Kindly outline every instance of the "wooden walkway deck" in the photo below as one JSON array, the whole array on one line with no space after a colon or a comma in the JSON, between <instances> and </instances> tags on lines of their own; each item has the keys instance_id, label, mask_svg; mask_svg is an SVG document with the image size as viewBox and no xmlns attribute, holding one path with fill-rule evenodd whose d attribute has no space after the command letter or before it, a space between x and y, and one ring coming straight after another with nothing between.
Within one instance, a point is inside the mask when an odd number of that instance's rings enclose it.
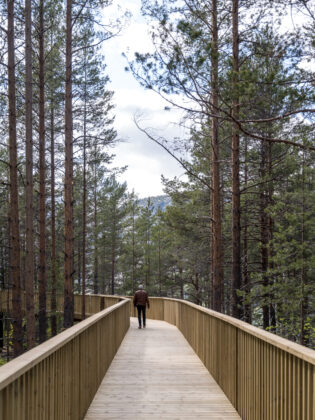
<instances>
[{"instance_id":1,"label":"wooden walkway deck","mask_svg":"<svg viewBox=\"0 0 315 420\"><path fill-rule=\"evenodd\" d=\"M136 318L131 318L131 326L124 339L86 415L84 420L122 419L142 420L161 419L202 419L221 420L240 419L238 414L177 328L163 321L148 320L146 329L138 330Z\"/></svg>"}]
</instances>

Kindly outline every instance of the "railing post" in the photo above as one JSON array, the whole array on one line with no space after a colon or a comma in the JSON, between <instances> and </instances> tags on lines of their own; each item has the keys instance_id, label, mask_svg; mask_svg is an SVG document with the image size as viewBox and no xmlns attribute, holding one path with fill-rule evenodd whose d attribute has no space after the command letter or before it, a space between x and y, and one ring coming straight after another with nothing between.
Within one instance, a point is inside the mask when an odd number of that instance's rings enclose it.
<instances>
[{"instance_id":1,"label":"railing post","mask_svg":"<svg viewBox=\"0 0 315 420\"><path fill-rule=\"evenodd\" d=\"M100 303L100 311L104 310L105 308L105 297L103 296L101 296Z\"/></svg>"}]
</instances>

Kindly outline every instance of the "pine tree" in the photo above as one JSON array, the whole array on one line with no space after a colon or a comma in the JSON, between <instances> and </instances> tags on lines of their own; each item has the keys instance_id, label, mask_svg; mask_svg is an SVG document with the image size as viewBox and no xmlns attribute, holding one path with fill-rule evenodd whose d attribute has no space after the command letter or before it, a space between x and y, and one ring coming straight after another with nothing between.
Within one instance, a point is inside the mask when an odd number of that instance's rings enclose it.
<instances>
[{"instance_id":1,"label":"pine tree","mask_svg":"<svg viewBox=\"0 0 315 420\"><path fill-rule=\"evenodd\" d=\"M16 87L15 64L15 25L14 20L15 8L15 4L14 0L9 0L7 4L7 24L8 66L8 96L9 100L8 104L9 108L9 144L10 166L10 207L9 218L11 254L11 265L10 269L12 278L12 305L13 327L13 339L14 355L18 357L23 351L22 309L21 304L21 291L20 240L19 217L18 179L17 164L17 144L16 121Z\"/></svg>"},{"instance_id":2,"label":"pine tree","mask_svg":"<svg viewBox=\"0 0 315 420\"><path fill-rule=\"evenodd\" d=\"M26 0L25 3L25 113L26 153L26 207L25 211L26 217L26 245L25 268L25 283L26 305L26 319L27 341L27 348L30 349L35 346L35 325L34 302L34 230L33 187L33 113L32 108L33 100L32 77L32 4L31 0Z\"/></svg>"},{"instance_id":3,"label":"pine tree","mask_svg":"<svg viewBox=\"0 0 315 420\"><path fill-rule=\"evenodd\" d=\"M47 276L46 253L46 177L45 146L46 142L45 113L45 66L44 23L44 0L40 0L39 7L39 22L38 26L39 52L39 90L39 161L39 243L39 314L39 338L40 342L44 342L47 337L46 303Z\"/></svg>"},{"instance_id":4,"label":"pine tree","mask_svg":"<svg viewBox=\"0 0 315 420\"><path fill-rule=\"evenodd\" d=\"M66 15L66 58L65 97L65 177L64 186L65 196L64 200L65 204L65 246L64 251L65 255L64 270L64 328L72 326L73 322L73 314L74 308L73 299L73 254L74 252L73 245L74 234L73 211L73 126L72 91L72 31L73 27L72 0L67 0Z\"/></svg>"}]
</instances>

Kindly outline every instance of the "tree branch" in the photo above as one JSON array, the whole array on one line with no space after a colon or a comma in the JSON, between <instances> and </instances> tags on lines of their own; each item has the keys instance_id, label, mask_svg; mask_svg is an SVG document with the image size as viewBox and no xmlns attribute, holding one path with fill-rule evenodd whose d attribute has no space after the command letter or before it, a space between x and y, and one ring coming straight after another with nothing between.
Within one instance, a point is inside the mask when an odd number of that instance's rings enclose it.
<instances>
[{"instance_id":1,"label":"tree branch","mask_svg":"<svg viewBox=\"0 0 315 420\"><path fill-rule=\"evenodd\" d=\"M198 180L209 189L212 190L211 186L202 178L201 178L195 173L191 170L183 160L179 158L168 148L163 144L161 140L157 139L150 134L147 130L148 129L144 129L140 126L138 121L136 117L134 115L134 122L137 128L143 133L151 140L157 144L161 147L171 156L184 168L187 173L193 177Z\"/></svg>"},{"instance_id":2,"label":"tree branch","mask_svg":"<svg viewBox=\"0 0 315 420\"><path fill-rule=\"evenodd\" d=\"M301 110L297 110L293 111L280 115L273 117L263 119L249 120L239 120L239 123L260 123L269 122L277 120L283 119L289 116L301 113L314 113L315 111L315 109L299 109Z\"/></svg>"}]
</instances>

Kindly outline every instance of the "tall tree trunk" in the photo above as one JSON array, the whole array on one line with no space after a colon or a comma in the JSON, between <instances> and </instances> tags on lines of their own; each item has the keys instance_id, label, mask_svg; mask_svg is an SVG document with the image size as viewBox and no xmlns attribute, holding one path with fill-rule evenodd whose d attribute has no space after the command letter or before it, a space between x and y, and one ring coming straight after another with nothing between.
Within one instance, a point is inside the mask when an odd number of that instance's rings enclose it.
<instances>
[{"instance_id":1,"label":"tall tree trunk","mask_svg":"<svg viewBox=\"0 0 315 420\"><path fill-rule=\"evenodd\" d=\"M56 280L56 246L55 211L55 145L55 141L54 126L55 122L54 111L54 106L53 93L51 93L51 111L50 120L51 125L50 129L51 141L51 326L52 336L55 336L57 333L57 320L56 316L57 304L56 291L57 287Z\"/></svg>"},{"instance_id":2,"label":"tall tree trunk","mask_svg":"<svg viewBox=\"0 0 315 420\"><path fill-rule=\"evenodd\" d=\"M82 308L81 306L82 319L85 319L86 303L85 295L86 293L86 156L85 135L84 137L84 155L83 162L84 160L83 167L83 197L82 220Z\"/></svg>"},{"instance_id":3,"label":"tall tree trunk","mask_svg":"<svg viewBox=\"0 0 315 420\"><path fill-rule=\"evenodd\" d=\"M94 290L94 294L99 294L98 275L98 228L97 207L97 173L96 164L97 166L96 159L96 151L95 153L94 174L94 282L93 286Z\"/></svg>"},{"instance_id":4,"label":"tall tree trunk","mask_svg":"<svg viewBox=\"0 0 315 420\"><path fill-rule=\"evenodd\" d=\"M81 285L81 243L79 239L78 240L77 247L78 257L78 261L77 265L78 271L78 293L81 294L82 294Z\"/></svg>"},{"instance_id":5,"label":"tall tree trunk","mask_svg":"<svg viewBox=\"0 0 315 420\"><path fill-rule=\"evenodd\" d=\"M158 278L159 292L159 296L161 296L162 283L161 272L161 241L160 228L159 226L158 239Z\"/></svg>"},{"instance_id":6,"label":"tall tree trunk","mask_svg":"<svg viewBox=\"0 0 315 420\"><path fill-rule=\"evenodd\" d=\"M111 294L114 295L115 293L115 239L112 244L112 248L111 263Z\"/></svg>"},{"instance_id":7,"label":"tall tree trunk","mask_svg":"<svg viewBox=\"0 0 315 420\"><path fill-rule=\"evenodd\" d=\"M21 302L20 267L20 240L18 190L17 151L16 118L16 90L15 67L15 39L14 16L14 8L15 4L14 0L8 0L7 6L8 18L7 41L8 39L8 70L9 124L9 147L10 169L10 206L9 221L10 225L11 259L12 293L13 340L14 355L17 356L23 352L22 307Z\"/></svg>"},{"instance_id":8,"label":"tall tree trunk","mask_svg":"<svg viewBox=\"0 0 315 420\"><path fill-rule=\"evenodd\" d=\"M11 206L11 198L10 200L11 194L11 189L10 187L10 191L7 192L7 200L9 204L8 209L8 213L7 217L8 221L7 227L8 245L8 276L7 280L8 296L9 296L10 289L11 289L13 285L12 278L12 272L11 268L12 264L12 256L11 235L11 228L12 220L10 216ZM9 312L9 308L7 305L7 312ZM9 300L7 301L8 305L10 304Z\"/></svg>"},{"instance_id":9,"label":"tall tree trunk","mask_svg":"<svg viewBox=\"0 0 315 420\"><path fill-rule=\"evenodd\" d=\"M303 151L302 177L302 217L301 236L302 254L301 278L300 282L301 290L300 315L300 326L301 330L300 335L300 344L307 345L309 341L307 332L305 328L305 324L308 310L308 296L306 288L307 284L307 275L305 267L306 260L305 245L305 151Z\"/></svg>"},{"instance_id":10,"label":"tall tree trunk","mask_svg":"<svg viewBox=\"0 0 315 420\"><path fill-rule=\"evenodd\" d=\"M26 74L25 77L26 81L25 86L25 119L26 141L26 207L25 211L26 215L26 245L25 268L25 284L26 306L26 321L27 343L27 348L30 349L34 347L35 343L35 324L34 301L34 224L33 220L34 216L33 201L33 152L32 115L33 92L32 85L32 5L31 0L25 0L25 70Z\"/></svg>"},{"instance_id":11,"label":"tall tree trunk","mask_svg":"<svg viewBox=\"0 0 315 420\"><path fill-rule=\"evenodd\" d=\"M268 266L268 231L266 209L266 194L264 182L260 188L260 229L261 251L261 263L262 281L264 289L263 298L263 303L262 307L263 311L263 328L266 329L270 326L269 319L269 305L267 302L269 296L267 291L268 285L268 278L267 274ZM266 172L266 142L262 141L261 144L261 152L260 173L261 180L265 180Z\"/></svg>"},{"instance_id":12,"label":"tall tree trunk","mask_svg":"<svg viewBox=\"0 0 315 420\"><path fill-rule=\"evenodd\" d=\"M198 305L200 305L200 295L199 278L199 274L196 272L195 271L194 278L195 276L195 281L193 281L193 284L195 288L195 303Z\"/></svg>"},{"instance_id":13,"label":"tall tree trunk","mask_svg":"<svg viewBox=\"0 0 315 420\"><path fill-rule=\"evenodd\" d=\"M106 237L104 233L103 232L102 239L102 251L101 255L102 265L102 274L101 279L102 277L101 289L101 293L104 294L105 294L106 288L106 242L105 244Z\"/></svg>"},{"instance_id":14,"label":"tall tree trunk","mask_svg":"<svg viewBox=\"0 0 315 420\"><path fill-rule=\"evenodd\" d=\"M244 286L245 298L246 302L244 305L244 320L249 323L253 322L252 321L251 310L251 306L248 300L249 295L250 291L250 278L248 270L248 210L247 197L245 194L244 213L243 211L244 219L243 217L244 222L243 241L243 272ZM245 139L245 154L244 177L244 182L245 188L247 188L248 182L248 167L247 160L248 144L246 136Z\"/></svg>"},{"instance_id":15,"label":"tall tree trunk","mask_svg":"<svg viewBox=\"0 0 315 420\"><path fill-rule=\"evenodd\" d=\"M87 142L87 138L86 134L87 130L87 101L86 72L86 66L85 68L84 101L83 129L83 195L82 218L82 306L81 311L82 315L82 319L85 319L86 304L85 300L86 284L86 202L87 192L86 169L86 163L87 159L86 154Z\"/></svg>"},{"instance_id":16,"label":"tall tree trunk","mask_svg":"<svg viewBox=\"0 0 315 420\"><path fill-rule=\"evenodd\" d=\"M228 298L229 299L225 299L224 275L224 260L225 256L224 239L222 233L222 229L221 232L221 263L222 271L221 292L221 299L222 303L221 308L221 312L226 313L227 313L228 309L230 310L231 308L231 292ZM221 172L220 174L220 186L221 184L220 192L221 214L221 220L224 220L224 192L223 188L224 182L223 174Z\"/></svg>"},{"instance_id":17,"label":"tall tree trunk","mask_svg":"<svg viewBox=\"0 0 315 420\"><path fill-rule=\"evenodd\" d=\"M84 135L83 158L83 196L82 219L82 304L81 311L82 319L85 319L86 303L85 305L86 282L86 136Z\"/></svg>"},{"instance_id":18,"label":"tall tree trunk","mask_svg":"<svg viewBox=\"0 0 315 420\"><path fill-rule=\"evenodd\" d=\"M183 299L184 299L184 285L183 274L183 270L180 266L179 270L180 282L180 298Z\"/></svg>"},{"instance_id":19,"label":"tall tree trunk","mask_svg":"<svg viewBox=\"0 0 315 420\"><path fill-rule=\"evenodd\" d=\"M273 264L272 260L274 253L272 242L273 237L274 223L273 217L269 214L267 219L268 227L268 265L271 270L273 269ZM273 184L271 180L272 178L272 145L271 141L268 145L268 174L269 178L268 187L268 204L270 207L273 203ZM270 324L273 328L272 331L276 334L276 313L274 301L274 294L271 288L271 290L269 294L270 298L269 310L270 318ZM274 283L274 279L271 275L268 282L272 288Z\"/></svg>"},{"instance_id":20,"label":"tall tree trunk","mask_svg":"<svg viewBox=\"0 0 315 420\"><path fill-rule=\"evenodd\" d=\"M39 191L39 341L44 342L47 337L46 306L46 198L45 177L46 173L45 156L45 81L44 32L44 0L40 0L39 11L39 158L40 162L39 167L39 178L40 182Z\"/></svg>"},{"instance_id":21,"label":"tall tree trunk","mask_svg":"<svg viewBox=\"0 0 315 420\"><path fill-rule=\"evenodd\" d=\"M148 223L146 231L146 269L145 284L145 288L148 288L151 282L150 281L151 267L150 248L150 226Z\"/></svg>"},{"instance_id":22,"label":"tall tree trunk","mask_svg":"<svg viewBox=\"0 0 315 420\"><path fill-rule=\"evenodd\" d=\"M212 175L211 179L212 187L212 206L213 212L212 216L213 224L213 239L212 243L213 251L213 306L214 310L221 312L223 298L222 294L223 284L222 249L221 207L220 190L220 167L219 142L218 117L214 116L218 114L218 36L217 13L217 0L212 0L212 43L211 66L211 111L212 115L211 122L211 155Z\"/></svg>"},{"instance_id":23,"label":"tall tree trunk","mask_svg":"<svg viewBox=\"0 0 315 420\"><path fill-rule=\"evenodd\" d=\"M73 297L73 243L74 237L73 214L73 124L72 101L72 0L67 0L66 17L66 69L65 92L65 184L64 188L65 200L65 231L64 274L64 327L67 328L73 325L74 310Z\"/></svg>"},{"instance_id":24,"label":"tall tree trunk","mask_svg":"<svg viewBox=\"0 0 315 420\"><path fill-rule=\"evenodd\" d=\"M232 125L232 315L240 320L241 316L241 300L238 291L241 287L241 261L240 257L241 253L240 218L240 188L239 165L239 131L236 121ZM233 40L233 77L232 81L233 103L232 115L233 119L237 121L239 118L239 95L238 91L239 77L239 34L238 29L239 7L239 0L233 0L232 10Z\"/></svg>"},{"instance_id":25,"label":"tall tree trunk","mask_svg":"<svg viewBox=\"0 0 315 420\"><path fill-rule=\"evenodd\" d=\"M135 286L136 288L135 281L136 266L135 255L135 203L133 203L132 212L132 291L135 292Z\"/></svg>"},{"instance_id":26,"label":"tall tree trunk","mask_svg":"<svg viewBox=\"0 0 315 420\"><path fill-rule=\"evenodd\" d=\"M213 269L214 265L213 260L214 260L213 255L214 232L214 225L213 221L211 221L210 232L210 290L209 307L214 310L214 295L213 274ZM212 195L212 188L210 191L210 206L211 216L213 219L213 212L214 214L213 207L213 200L211 199Z\"/></svg>"},{"instance_id":27,"label":"tall tree trunk","mask_svg":"<svg viewBox=\"0 0 315 420\"><path fill-rule=\"evenodd\" d=\"M115 272L116 252L116 223L115 212L117 211L116 207L113 213L113 219L112 224L113 222L112 238L111 257L111 294L114 295L115 293Z\"/></svg>"}]
</instances>

